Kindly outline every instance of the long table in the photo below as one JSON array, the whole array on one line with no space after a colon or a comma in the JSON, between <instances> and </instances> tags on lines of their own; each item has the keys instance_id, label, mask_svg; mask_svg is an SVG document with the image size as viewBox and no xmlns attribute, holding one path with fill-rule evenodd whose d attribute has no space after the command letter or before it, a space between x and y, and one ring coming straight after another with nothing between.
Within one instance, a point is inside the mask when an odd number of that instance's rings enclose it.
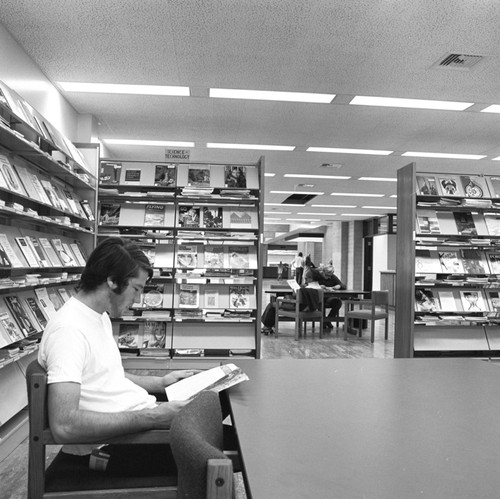
<instances>
[{"instance_id":1,"label":"long table","mask_svg":"<svg viewBox=\"0 0 500 499\"><path fill-rule=\"evenodd\" d=\"M228 390L232 416L239 440L248 495L252 499L358 498L385 499L434 498L500 498L500 367L491 363L474 359L341 359L309 360L281 359L277 360L241 360L237 363L249 376L250 380Z\"/></svg>"}]
</instances>

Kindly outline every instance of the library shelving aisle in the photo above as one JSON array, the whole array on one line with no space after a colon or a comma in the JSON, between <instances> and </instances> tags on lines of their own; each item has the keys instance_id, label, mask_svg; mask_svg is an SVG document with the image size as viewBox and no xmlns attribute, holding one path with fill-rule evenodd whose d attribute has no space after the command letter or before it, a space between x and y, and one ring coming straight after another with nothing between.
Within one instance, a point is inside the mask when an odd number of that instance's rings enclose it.
<instances>
[{"instance_id":1,"label":"library shelving aisle","mask_svg":"<svg viewBox=\"0 0 500 499\"><path fill-rule=\"evenodd\" d=\"M100 173L98 238L116 235L133 240L143 248L154 268L154 278L145 289L140 302L133 305L126 316L113 320L114 333L122 354L124 365L131 369L207 366L237 358L258 358L260 354L261 276L260 255L262 216L262 198L260 194L263 183L264 159L255 164L171 163L112 160L102 160Z\"/></svg>"},{"instance_id":2,"label":"library shelving aisle","mask_svg":"<svg viewBox=\"0 0 500 499\"><path fill-rule=\"evenodd\" d=\"M483 358L500 358L500 177L420 171L413 162L398 171L398 229L397 236L395 357L432 356L471 356Z\"/></svg>"},{"instance_id":3,"label":"library shelving aisle","mask_svg":"<svg viewBox=\"0 0 500 499\"><path fill-rule=\"evenodd\" d=\"M35 357L40 339L47 321L64 302L73 294L89 253L95 246L96 239L97 177L100 150L96 144L73 144L20 96L0 81L0 399L0 460L10 453L28 434L25 372L28 364Z\"/></svg>"}]
</instances>

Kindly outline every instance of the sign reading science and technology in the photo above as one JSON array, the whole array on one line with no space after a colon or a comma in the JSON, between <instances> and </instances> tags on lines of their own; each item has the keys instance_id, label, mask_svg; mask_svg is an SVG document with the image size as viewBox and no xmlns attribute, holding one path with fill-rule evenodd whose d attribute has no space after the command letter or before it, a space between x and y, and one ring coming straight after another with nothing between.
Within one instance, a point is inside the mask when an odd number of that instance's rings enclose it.
<instances>
[{"instance_id":1,"label":"sign reading science and technology","mask_svg":"<svg viewBox=\"0 0 500 499\"><path fill-rule=\"evenodd\" d=\"M189 160L190 158L190 150L188 149L165 149L165 157L166 161L177 160Z\"/></svg>"}]
</instances>

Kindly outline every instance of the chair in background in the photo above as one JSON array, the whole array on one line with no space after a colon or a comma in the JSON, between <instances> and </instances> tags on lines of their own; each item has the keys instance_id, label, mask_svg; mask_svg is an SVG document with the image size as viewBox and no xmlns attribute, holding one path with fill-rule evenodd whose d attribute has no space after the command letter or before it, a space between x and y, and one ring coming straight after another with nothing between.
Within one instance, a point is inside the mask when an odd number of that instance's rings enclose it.
<instances>
[{"instance_id":1,"label":"chair in background","mask_svg":"<svg viewBox=\"0 0 500 499\"><path fill-rule=\"evenodd\" d=\"M61 446L55 442L50 430L46 400L47 396L47 376L45 370L35 360L28 366L27 373L28 403L30 433L29 440L28 499L55 498L93 498L97 497L116 498L177 498L178 475L187 476L190 463L186 460L180 465L176 465L172 458L172 466L160 476L110 476L105 473L89 470L87 462L59 452L46 470L46 446ZM173 430L151 430L139 433L126 435L98 442L104 444L134 445L141 444L161 445L170 444ZM211 401L208 407L202 409L203 417L212 420L214 408ZM206 498L224 498L227 496L213 494L214 489L220 489L215 486L209 489L212 495L195 496ZM205 472L213 476L213 465L205 463ZM194 452L198 452L197 448L200 438L189 447ZM226 484L227 464L224 468L223 480ZM88 444L97 442L70 442L74 444ZM183 410L187 410L192 404L188 404ZM220 418L220 430L222 433L222 422ZM216 424L211 423L210 429ZM197 479L203 478L196 474ZM220 404L218 410L220 414Z\"/></svg>"},{"instance_id":2,"label":"chair in background","mask_svg":"<svg viewBox=\"0 0 500 499\"><path fill-rule=\"evenodd\" d=\"M315 289L301 288L297 290L295 298L287 297L278 297L276 300L276 308L275 333L277 338L279 331L279 317L286 317L295 319L295 340L298 340L302 333L302 325L305 337L306 332L307 322L312 322L312 332L314 332L315 323L319 321L319 337L322 338L323 325L324 319L324 294L322 289ZM317 309L313 311L307 310L300 310L302 304L307 303L305 294L312 291L317 292Z\"/></svg>"},{"instance_id":3,"label":"chair in background","mask_svg":"<svg viewBox=\"0 0 500 499\"><path fill-rule=\"evenodd\" d=\"M359 320L358 328L360 338L362 335L362 331L363 321L367 320L371 321L371 342L374 343L375 321L385 319L385 339L388 340L388 324L389 308L388 304L389 298L389 292L385 290L383 291L372 291L371 295L371 299L353 300L344 300L345 307L344 324L344 340L347 340L347 336L350 318Z\"/></svg>"}]
</instances>

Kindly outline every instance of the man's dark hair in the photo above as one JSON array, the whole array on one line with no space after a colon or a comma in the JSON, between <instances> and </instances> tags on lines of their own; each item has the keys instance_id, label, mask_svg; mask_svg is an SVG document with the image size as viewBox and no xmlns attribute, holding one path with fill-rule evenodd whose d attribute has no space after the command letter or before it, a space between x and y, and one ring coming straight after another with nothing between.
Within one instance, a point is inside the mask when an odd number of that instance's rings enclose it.
<instances>
[{"instance_id":1,"label":"man's dark hair","mask_svg":"<svg viewBox=\"0 0 500 499\"><path fill-rule=\"evenodd\" d=\"M122 239L118 237L112 237L104 240L96 247L90 255L82 274L79 289L85 292L89 292L96 289L109 278L117 285L116 293L120 295L128 284L130 279L138 276L140 268L148 273L148 282L154 273L149 260L140 248L134 243L126 242Z\"/></svg>"}]
</instances>

